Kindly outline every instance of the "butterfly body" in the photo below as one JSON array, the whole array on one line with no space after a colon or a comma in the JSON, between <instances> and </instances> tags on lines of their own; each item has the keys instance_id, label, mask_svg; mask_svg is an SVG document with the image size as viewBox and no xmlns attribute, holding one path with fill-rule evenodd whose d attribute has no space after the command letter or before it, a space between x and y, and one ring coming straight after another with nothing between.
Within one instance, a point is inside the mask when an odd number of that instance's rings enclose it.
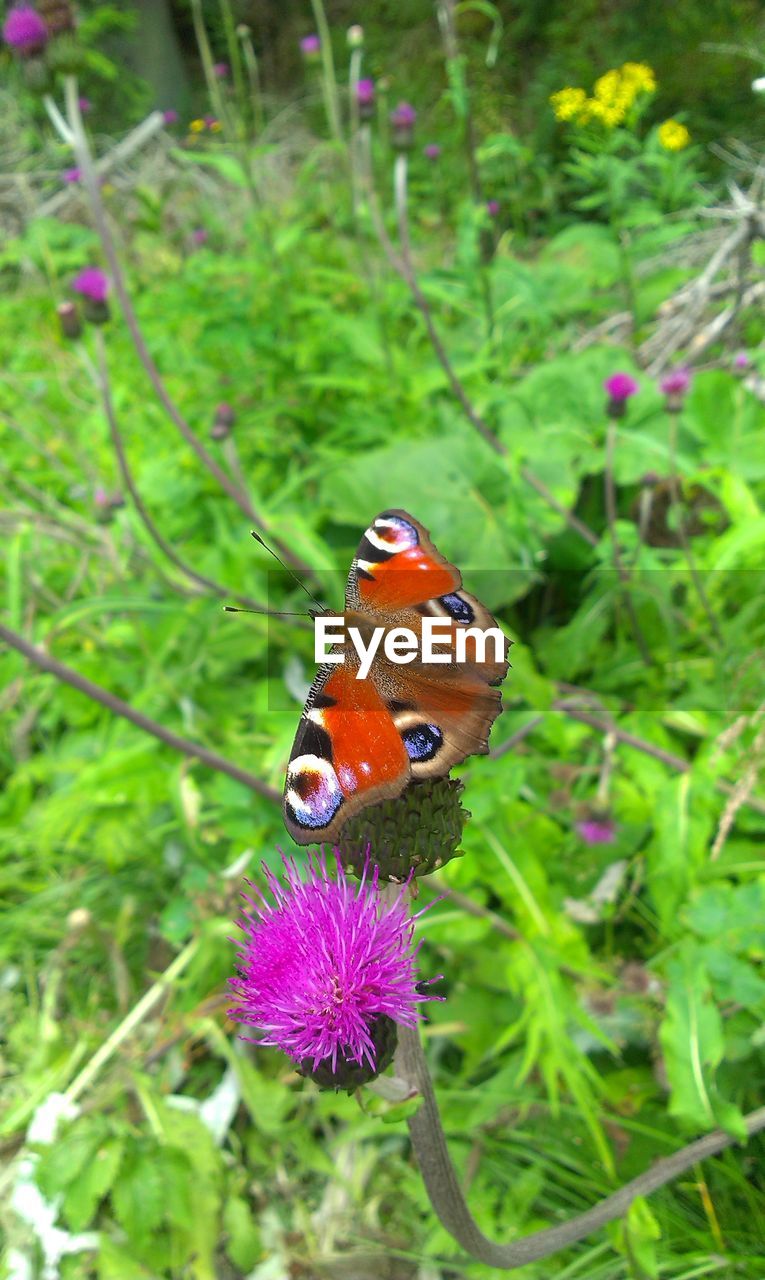
<instances>
[{"instance_id":1,"label":"butterfly body","mask_svg":"<svg viewBox=\"0 0 765 1280\"><path fill-rule=\"evenodd\" d=\"M507 672L507 642L499 635L501 652L479 651L471 631L499 628L489 612L461 587L461 574L434 547L427 530L405 511L388 510L376 517L362 538L347 580L345 610L341 619L327 612L337 623L344 639L332 645L309 693L288 766L284 802L285 825L299 845L334 840L347 820L366 806L400 795L412 780L442 776L469 755L488 751L488 733L502 706L498 687ZM441 634L440 657L429 663L404 635L422 637L426 619L437 619ZM458 644L464 642L464 659L457 661Z\"/></svg>"}]
</instances>

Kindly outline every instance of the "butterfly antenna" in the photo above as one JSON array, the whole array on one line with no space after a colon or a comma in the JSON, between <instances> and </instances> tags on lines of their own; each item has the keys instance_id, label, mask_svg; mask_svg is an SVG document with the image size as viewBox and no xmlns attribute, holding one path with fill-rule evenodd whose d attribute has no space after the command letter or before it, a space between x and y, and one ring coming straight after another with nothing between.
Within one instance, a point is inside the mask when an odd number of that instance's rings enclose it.
<instances>
[{"instance_id":1,"label":"butterfly antenna","mask_svg":"<svg viewBox=\"0 0 765 1280\"><path fill-rule=\"evenodd\" d=\"M251 535L280 565L291 577L317 607L323 612L324 606L316 599L310 591L295 573L264 540L261 535L251 529Z\"/></svg>"},{"instance_id":2,"label":"butterfly antenna","mask_svg":"<svg viewBox=\"0 0 765 1280\"><path fill-rule=\"evenodd\" d=\"M294 612L265 609L250 609L224 605L224 611L239 613L245 613L271 617L306 617L310 618L311 614L307 611Z\"/></svg>"}]
</instances>

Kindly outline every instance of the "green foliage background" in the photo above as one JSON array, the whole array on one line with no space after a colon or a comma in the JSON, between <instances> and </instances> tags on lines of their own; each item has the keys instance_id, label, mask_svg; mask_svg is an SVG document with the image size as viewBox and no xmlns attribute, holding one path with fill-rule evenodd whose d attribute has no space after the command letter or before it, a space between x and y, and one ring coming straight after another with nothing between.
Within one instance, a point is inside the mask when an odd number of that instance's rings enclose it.
<instances>
[{"instance_id":1,"label":"green foliage background","mask_svg":"<svg viewBox=\"0 0 765 1280\"><path fill-rule=\"evenodd\" d=\"M696 1135L719 1124L741 1138L743 1113L761 1103L765 1047L765 806L762 800L765 494L765 408L757 393L763 326L757 308L745 309L696 374L678 422L677 465L689 511L701 489L710 502L691 543L720 635L716 639L668 513L669 546L638 535L636 511L671 469L670 417L631 345L581 344L582 334L629 303L642 339L664 301L699 268L680 251L707 226L697 208L726 198L716 159L699 146L673 160L659 157L651 127L668 114L686 118L695 140L762 132L754 98L726 90L743 65L728 54L714 95L705 90L699 41L757 32L758 5L697 6L603 14L597 5L513 8L494 70L486 67L482 8L463 29L484 185L502 204L495 222L468 197L461 143L430 9L415 3L369 13L369 69L421 106L421 128L409 168L414 262L438 329L469 396L508 451L500 457L477 436L454 398L407 288L386 263L364 211L354 220L345 152L326 140L318 83L309 70L264 137L163 135L149 158L114 176L105 198L145 338L174 400L221 465L238 467L270 530L309 566L334 605L363 527L386 505L410 508L515 640L494 747L535 720L533 731L501 759L471 759L462 771L470 813L462 857L422 887L423 901L449 887L479 908L446 897L420 921L423 975L443 974L444 1003L429 1005L425 1042L453 1155L483 1229L504 1241L572 1216ZM497 1274L462 1255L434 1218L415 1170L401 1106L317 1092L278 1053L244 1046L223 1014L241 882L288 847L278 807L230 778L191 761L1 649L0 1016L3 1026L0 1137L10 1162L43 1099L66 1088L177 954L190 947L181 978L89 1086L55 1142L36 1146L35 1180L65 1231L96 1236L59 1263L62 1277L453 1277ZM54 312L79 268L102 258L84 201L77 196L59 217L29 218L0 247L0 511L4 623L166 727L204 744L279 789L312 666L311 633L273 619L231 617L160 554L130 503L105 509L95 495L122 489L94 372L94 330L72 345L61 337ZM764 1276L765 1193L762 1138L706 1164L586 1242L520 1272L525 1277ZM202 575L283 608L302 608L301 596L250 538L248 523L182 441L153 395L115 304L105 337L114 404L142 498L173 550ZM652 53L662 87L635 144L579 150L554 123L546 94ZM616 430L617 531L632 573L628 591L654 663L642 661L617 575L602 497L606 430L603 379L629 368L641 386ZM24 138L24 165L48 194L69 158L17 81L6 115L6 148ZM120 85L122 117L108 115L109 64L83 82L96 105L88 126L99 148L151 95L138 81ZM597 532L597 546L585 544L521 477L526 467ZM576 824L602 806L615 822L613 843L586 844ZM41 1246L6 1203L9 1247L26 1250L41 1274ZM381 128L373 153L389 234L391 149ZM660 759L567 714L573 709L655 747ZM236 410L231 441L208 438L220 401ZM747 794L717 842L728 799L721 781ZM732 371L737 348L748 350L754 381ZM445 148L436 166L420 154L431 139ZM208 109L191 67L192 108ZM313 27L303 10L291 16L298 35Z\"/></svg>"}]
</instances>

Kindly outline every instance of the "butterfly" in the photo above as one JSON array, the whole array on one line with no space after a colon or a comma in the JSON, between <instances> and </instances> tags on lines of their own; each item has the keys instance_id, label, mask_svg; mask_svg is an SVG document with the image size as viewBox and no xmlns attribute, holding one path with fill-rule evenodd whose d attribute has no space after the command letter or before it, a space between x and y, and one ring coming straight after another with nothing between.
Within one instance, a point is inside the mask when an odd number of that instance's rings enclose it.
<instances>
[{"instance_id":1,"label":"butterfly","mask_svg":"<svg viewBox=\"0 0 765 1280\"><path fill-rule=\"evenodd\" d=\"M346 640L332 649L336 659L322 666L313 683L299 724L286 775L283 810L287 831L299 845L335 840L346 822L368 806L400 795L411 781L443 776L469 755L487 753L489 730L502 709L499 685L507 673L507 644L490 612L473 596L462 590L461 572L436 550L428 531L406 511L391 508L378 515L364 533L349 572L345 594L345 635L353 627L365 638L377 627L387 635L401 626L420 636L426 618L440 619L438 630L446 637L439 653L455 656L460 629L465 659L428 664L414 654L405 663L389 659L382 645L375 653L365 679L357 678L362 663L356 648ZM496 628L498 644L480 653L470 633L470 628Z\"/></svg>"}]
</instances>

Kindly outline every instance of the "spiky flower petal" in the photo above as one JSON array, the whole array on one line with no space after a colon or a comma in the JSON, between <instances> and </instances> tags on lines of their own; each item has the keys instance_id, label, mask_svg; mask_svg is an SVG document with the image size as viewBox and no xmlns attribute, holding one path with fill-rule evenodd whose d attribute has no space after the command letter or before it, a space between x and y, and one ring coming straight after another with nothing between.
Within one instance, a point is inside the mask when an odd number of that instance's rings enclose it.
<instances>
[{"instance_id":1,"label":"spiky flower petal","mask_svg":"<svg viewBox=\"0 0 765 1280\"><path fill-rule=\"evenodd\" d=\"M255 1044L278 1047L310 1074L322 1064L334 1074L346 1064L353 1063L379 1069L374 1026L382 1017L410 1027L419 1019L417 1005L430 997L420 992L416 969L417 948L411 949L415 917L408 914L404 887L393 904L385 902L379 894L377 869L353 886L338 861L337 879L330 878L324 856L310 858L307 879L302 879L293 860L285 858L286 884L265 868L265 874L273 903L256 889L256 897L245 897L248 907L240 924L246 938L239 955L238 976L230 981L237 1001L228 1014L236 1021L261 1030Z\"/></svg>"}]
</instances>

